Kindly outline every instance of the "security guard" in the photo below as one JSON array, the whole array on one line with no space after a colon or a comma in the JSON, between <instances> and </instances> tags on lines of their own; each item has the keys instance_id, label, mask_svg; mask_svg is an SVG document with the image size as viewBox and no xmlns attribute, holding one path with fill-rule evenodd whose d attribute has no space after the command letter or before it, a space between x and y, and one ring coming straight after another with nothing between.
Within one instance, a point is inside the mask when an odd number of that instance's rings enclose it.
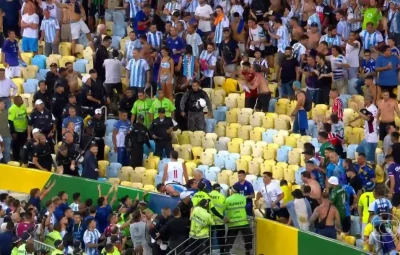
<instances>
[{"instance_id":1,"label":"security guard","mask_svg":"<svg viewBox=\"0 0 400 255\"><path fill-rule=\"evenodd\" d=\"M131 155L131 165L133 168L137 167L141 167L143 164L143 145L146 144L150 151L151 150L151 146L149 141L148 130L144 124L144 115L138 115L137 122L133 124L128 134L125 138L125 147Z\"/></svg>"},{"instance_id":2,"label":"security guard","mask_svg":"<svg viewBox=\"0 0 400 255\"><path fill-rule=\"evenodd\" d=\"M52 99L51 111L56 120L57 137L62 137L62 118L63 110L66 105L68 102L68 97L66 92L65 91L65 87L60 83L56 83L55 88L55 92Z\"/></svg>"},{"instance_id":3,"label":"security guard","mask_svg":"<svg viewBox=\"0 0 400 255\"><path fill-rule=\"evenodd\" d=\"M64 254L64 248L65 250L64 244L62 240L55 240L53 244L55 249L52 251L50 255L55 255Z\"/></svg>"},{"instance_id":4,"label":"security guard","mask_svg":"<svg viewBox=\"0 0 400 255\"><path fill-rule=\"evenodd\" d=\"M97 156L98 160L103 160L104 158L104 149L105 145L104 138L106 131L106 127L105 122L102 118L102 111L101 109L97 109L95 110L95 114L88 122L88 127L92 127L94 132L94 136L93 141L97 144L98 148L98 152ZM87 144L83 144L84 147Z\"/></svg>"},{"instance_id":5,"label":"security guard","mask_svg":"<svg viewBox=\"0 0 400 255\"><path fill-rule=\"evenodd\" d=\"M209 201L210 203L209 207L211 212L217 217L222 220L223 220L223 215L222 215L216 210L214 205L209 194L205 192L206 188L206 184L202 181L201 180L198 184L198 192L197 192L193 195L192 200L193 207L196 207L202 199L205 199Z\"/></svg>"},{"instance_id":6,"label":"security guard","mask_svg":"<svg viewBox=\"0 0 400 255\"><path fill-rule=\"evenodd\" d=\"M172 118L165 116L165 108L158 108L159 117L153 120L149 131L151 135L152 139L154 139L156 146L154 154L162 159L163 151L165 150L166 155L170 155L172 149L172 139L171 135L173 131L174 125Z\"/></svg>"},{"instance_id":7,"label":"security guard","mask_svg":"<svg viewBox=\"0 0 400 255\"><path fill-rule=\"evenodd\" d=\"M252 232L247 218L246 207L247 202L246 197L240 194L241 187L239 183L235 183L231 188L233 194L226 199L225 202L226 215L228 219L228 230L226 242L227 246L226 251L229 253L236 238L239 232L241 232L245 243L246 255L250 255L250 251L252 250Z\"/></svg>"},{"instance_id":8,"label":"security guard","mask_svg":"<svg viewBox=\"0 0 400 255\"><path fill-rule=\"evenodd\" d=\"M71 106L75 107L77 116L82 116L80 117L84 118L86 117L82 115L83 113L81 105L77 102L77 99L75 95L71 93L68 96L68 102L64 108L63 111L63 118L65 118L69 116L69 109Z\"/></svg>"},{"instance_id":9,"label":"security guard","mask_svg":"<svg viewBox=\"0 0 400 255\"><path fill-rule=\"evenodd\" d=\"M45 237L44 243L50 246L53 246L55 241L59 240L60 241L62 240L61 231L61 226L59 222L58 222L54 224L53 231L49 232Z\"/></svg>"},{"instance_id":10,"label":"security guard","mask_svg":"<svg viewBox=\"0 0 400 255\"><path fill-rule=\"evenodd\" d=\"M131 121L132 114L131 111L135 102L137 98L135 94L134 96L134 91L132 87L130 87L126 89L123 96L122 97L119 102L119 111L127 111L128 113L128 117Z\"/></svg>"},{"instance_id":11,"label":"security guard","mask_svg":"<svg viewBox=\"0 0 400 255\"><path fill-rule=\"evenodd\" d=\"M38 143L39 141L39 137L40 131L38 128L34 128L32 132L33 138L33 139L27 141L23 147L22 156L22 158L23 164L29 168L35 168L34 164L32 163L33 155L34 152L33 151L34 145Z\"/></svg>"},{"instance_id":12,"label":"security guard","mask_svg":"<svg viewBox=\"0 0 400 255\"><path fill-rule=\"evenodd\" d=\"M77 165L76 158L77 160L80 154L80 148L79 144L75 144L74 142L73 135L72 133L65 133L63 146L64 145L65 145L68 151L68 158L72 159L71 160L71 164L70 168L72 171L76 171Z\"/></svg>"},{"instance_id":13,"label":"security guard","mask_svg":"<svg viewBox=\"0 0 400 255\"><path fill-rule=\"evenodd\" d=\"M217 211L222 215L224 215L225 207L225 196L221 193L221 189L222 189L221 185L217 183L216 183L212 186L212 190L209 195L214 206ZM225 224L223 220L216 216L212 213L213 219L215 223L216 224L212 226L212 230L215 230L216 232L217 239L219 248L220 248L220 254L224 254L225 252Z\"/></svg>"},{"instance_id":14,"label":"security guard","mask_svg":"<svg viewBox=\"0 0 400 255\"><path fill-rule=\"evenodd\" d=\"M50 110L46 109L42 100L41 101L40 99L35 101L35 108L32 112L28 119L28 140L31 140L31 134L33 129L36 128L40 130L47 138L48 142L52 144L52 140L56 131L56 127L55 122L56 120Z\"/></svg>"},{"instance_id":15,"label":"security guard","mask_svg":"<svg viewBox=\"0 0 400 255\"><path fill-rule=\"evenodd\" d=\"M201 254L206 248L209 244L210 233L209 229L211 225L215 225L212 215L208 212L209 206L209 200L205 199L201 199L198 204L193 210L191 216L191 222L189 236L191 238L189 242L189 246L194 248L193 249L190 254L195 255Z\"/></svg>"}]
</instances>

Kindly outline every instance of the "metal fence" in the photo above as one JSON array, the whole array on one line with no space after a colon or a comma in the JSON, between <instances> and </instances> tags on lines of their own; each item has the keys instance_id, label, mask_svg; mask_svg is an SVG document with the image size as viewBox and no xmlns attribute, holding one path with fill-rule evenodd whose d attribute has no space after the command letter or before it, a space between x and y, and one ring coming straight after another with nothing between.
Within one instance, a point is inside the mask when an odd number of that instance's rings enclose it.
<instances>
[{"instance_id":1,"label":"metal fence","mask_svg":"<svg viewBox=\"0 0 400 255\"><path fill-rule=\"evenodd\" d=\"M51 252L55 250L55 248L51 246L36 240L34 240L34 247L36 251L38 251L45 250L51 253Z\"/></svg>"},{"instance_id":2,"label":"metal fence","mask_svg":"<svg viewBox=\"0 0 400 255\"><path fill-rule=\"evenodd\" d=\"M210 234L211 238L197 239L193 238L189 238L169 252L167 255L189 255L211 254L230 255L228 254L243 255L254 255L256 247L256 239L254 238L256 229L256 222L254 219L250 219L247 225L234 227L229 227L226 225L218 225L210 227Z\"/></svg>"}]
</instances>

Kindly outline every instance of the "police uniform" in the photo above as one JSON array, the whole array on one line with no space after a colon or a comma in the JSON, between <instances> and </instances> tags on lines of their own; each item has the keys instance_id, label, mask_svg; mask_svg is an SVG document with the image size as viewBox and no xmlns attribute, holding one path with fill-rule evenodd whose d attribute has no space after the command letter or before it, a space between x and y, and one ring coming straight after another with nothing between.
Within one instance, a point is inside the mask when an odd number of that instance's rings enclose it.
<instances>
[{"instance_id":1,"label":"police uniform","mask_svg":"<svg viewBox=\"0 0 400 255\"><path fill-rule=\"evenodd\" d=\"M165 150L166 155L169 156L171 151L172 151L172 142L171 144L172 139L171 134L167 134L167 130L174 127L174 124L171 117L166 117L162 120L158 117L152 121L149 132L152 138L154 134L156 137L156 139L154 139L156 145L155 152L154 154L159 157L162 158L163 152ZM160 113L164 112L165 114L165 109L161 108L160 108L158 112Z\"/></svg>"},{"instance_id":2,"label":"police uniform","mask_svg":"<svg viewBox=\"0 0 400 255\"><path fill-rule=\"evenodd\" d=\"M59 93L55 93L53 94L51 111L53 115L56 119L56 126L58 137L61 137L62 133L62 118L63 110L66 105L68 102L68 98L67 93L64 92L60 94ZM55 85L58 86L60 85Z\"/></svg>"},{"instance_id":3,"label":"police uniform","mask_svg":"<svg viewBox=\"0 0 400 255\"><path fill-rule=\"evenodd\" d=\"M50 93L46 90L45 93L42 93L40 90L36 92L33 97L33 102L34 102L39 99L43 101L44 104L47 109L50 109L51 105L52 98Z\"/></svg>"},{"instance_id":4,"label":"police uniform","mask_svg":"<svg viewBox=\"0 0 400 255\"><path fill-rule=\"evenodd\" d=\"M77 169L74 171L71 170L71 164L72 160L76 160L74 158L73 159L69 153L65 156L58 152L56 156L56 162L57 166L62 166L63 168L63 174L74 176L79 176Z\"/></svg>"},{"instance_id":5,"label":"police uniform","mask_svg":"<svg viewBox=\"0 0 400 255\"><path fill-rule=\"evenodd\" d=\"M34 143L37 142L33 139L28 141L27 141L23 147L22 156L22 158L23 164L28 165L29 168L34 168L36 167L32 164L33 152Z\"/></svg>"},{"instance_id":6,"label":"police uniform","mask_svg":"<svg viewBox=\"0 0 400 255\"><path fill-rule=\"evenodd\" d=\"M211 103L207 94L204 90L200 89L196 91L192 89L188 89L184 95L181 100L180 105L181 112L185 112L187 109L188 129L191 131L195 131L200 130L205 131L204 107L201 107L198 103L198 99L205 99L207 108L210 112L212 109Z\"/></svg>"},{"instance_id":7,"label":"police uniform","mask_svg":"<svg viewBox=\"0 0 400 255\"><path fill-rule=\"evenodd\" d=\"M53 162L51 154L52 152L51 147L47 141L45 144L40 144L34 145L33 150L33 157L36 157L39 164L45 169L49 171L51 171L53 164ZM35 168L37 168L36 165Z\"/></svg>"},{"instance_id":8,"label":"police uniform","mask_svg":"<svg viewBox=\"0 0 400 255\"><path fill-rule=\"evenodd\" d=\"M135 168L135 167L139 167L143 165L143 145L146 144L150 150L151 146L149 141L148 130L143 124L137 122L133 124L128 135L125 138L125 146L127 149L131 154L131 166ZM139 115L139 117L143 121L144 119L142 115Z\"/></svg>"},{"instance_id":9,"label":"police uniform","mask_svg":"<svg viewBox=\"0 0 400 255\"><path fill-rule=\"evenodd\" d=\"M129 98L124 95L120 101L119 102L119 111L126 111L128 114L128 119L130 120L132 115L131 111L136 100L136 97L134 96L131 98Z\"/></svg>"},{"instance_id":10,"label":"police uniform","mask_svg":"<svg viewBox=\"0 0 400 255\"><path fill-rule=\"evenodd\" d=\"M89 127L93 127L94 131L94 136L93 141L97 144L98 148L98 152L97 156L98 160L103 160L104 158L104 151L105 145L104 138L106 131L106 126L104 120L93 117L89 119L88 126ZM83 144L84 148L87 144Z\"/></svg>"},{"instance_id":11,"label":"police uniform","mask_svg":"<svg viewBox=\"0 0 400 255\"><path fill-rule=\"evenodd\" d=\"M32 129L37 128L38 128L47 138L49 133L53 130L53 125L55 124L56 120L52 114L49 109L44 109L43 112L39 112L38 110L34 109L31 114L28 118L28 125L32 127ZM47 139L50 144L52 144L52 139Z\"/></svg>"}]
</instances>

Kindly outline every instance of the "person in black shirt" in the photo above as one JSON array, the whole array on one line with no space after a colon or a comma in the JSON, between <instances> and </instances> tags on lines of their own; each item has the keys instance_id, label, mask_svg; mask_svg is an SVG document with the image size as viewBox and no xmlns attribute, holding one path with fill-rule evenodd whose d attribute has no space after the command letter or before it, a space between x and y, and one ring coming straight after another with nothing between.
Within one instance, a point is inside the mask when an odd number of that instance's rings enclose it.
<instances>
[{"instance_id":1,"label":"person in black shirt","mask_svg":"<svg viewBox=\"0 0 400 255\"><path fill-rule=\"evenodd\" d=\"M282 60L281 66L281 70L280 75L277 76L277 78L279 86L279 94L284 98L288 98L292 100L293 100L295 95L292 86L293 82L299 80L299 73L295 71L299 66L297 59L293 58L293 51L291 47L286 47L285 50L285 56Z\"/></svg>"},{"instance_id":2,"label":"person in black shirt","mask_svg":"<svg viewBox=\"0 0 400 255\"><path fill-rule=\"evenodd\" d=\"M239 61L240 53L239 48L237 42L232 39L231 36L230 28L224 28L223 31L223 39L221 43L219 45L219 50L222 54L221 55L221 62L224 68L225 75L228 77L232 77L236 71L236 68Z\"/></svg>"},{"instance_id":3,"label":"person in black shirt","mask_svg":"<svg viewBox=\"0 0 400 255\"><path fill-rule=\"evenodd\" d=\"M34 102L39 99L41 99L44 103L45 107L48 109L50 109L51 105L51 94L48 92L47 87L45 81L41 80L38 85L39 86L39 90L34 94L33 98L33 102Z\"/></svg>"},{"instance_id":4,"label":"person in black shirt","mask_svg":"<svg viewBox=\"0 0 400 255\"><path fill-rule=\"evenodd\" d=\"M181 193L180 196L181 201L179 202L177 207L180 207L181 217L190 219L191 208L192 210L193 206L190 195L194 193L194 191L185 191Z\"/></svg>"},{"instance_id":5,"label":"person in black shirt","mask_svg":"<svg viewBox=\"0 0 400 255\"><path fill-rule=\"evenodd\" d=\"M159 113L159 117L153 120L151 124L149 132L151 136L155 141L156 146L155 151L156 156L162 157L164 149L167 156L172 150L172 145L171 141L172 141L171 135L173 131L174 124L171 118L165 116L165 108L159 108L158 113Z\"/></svg>"},{"instance_id":6,"label":"person in black shirt","mask_svg":"<svg viewBox=\"0 0 400 255\"><path fill-rule=\"evenodd\" d=\"M58 84L63 86L65 91L67 95L68 94L70 93L70 87L67 79L66 78L68 74L68 72L66 68L62 67L60 68L59 69L59 76L57 80L55 81L53 89L55 89L52 91L54 91Z\"/></svg>"},{"instance_id":7,"label":"person in black shirt","mask_svg":"<svg viewBox=\"0 0 400 255\"><path fill-rule=\"evenodd\" d=\"M147 126L143 125L144 117L143 115L138 115L137 122L133 124L129 132L125 138L125 147L131 155L131 167L139 167L143 165L143 145L146 144L150 151L151 147L149 140L148 131Z\"/></svg>"},{"instance_id":8,"label":"person in black shirt","mask_svg":"<svg viewBox=\"0 0 400 255\"><path fill-rule=\"evenodd\" d=\"M33 140L28 140L23 147L22 152L22 161L24 165L30 168L35 168L35 166L32 162L34 161L32 160L34 151L33 152L34 145L36 145L39 141L40 130L38 128L34 128L32 131Z\"/></svg>"},{"instance_id":9,"label":"person in black shirt","mask_svg":"<svg viewBox=\"0 0 400 255\"><path fill-rule=\"evenodd\" d=\"M103 83L105 80L105 69L103 65L104 61L105 60L109 58L108 48L110 47L112 39L110 36L105 36L101 44L97 49L95 56L95 59L94 68L97 72L98 73L98 77Z\"/></svg>"},{"instance_id":10,"label":"person in black shirt","mask_svg":"<svg viewBox=\"0 0 400 255\"><path fill-rule=\"evenodd\" d=\"M128 112L128 119L131 119L132 114L131 111L134 104L136 100L136 96L135 98L133 91L135 91L130 87L126 89L123 96L122 97L119 102L119 111L124 111Z\"/></svg>"},{"instance_id":11,"label":"person in black shirt","mask_svg":"<svg viewBox=\"0 0 400 255\"><path fill-rule=\"evenodd\" d=\"M393 144L392 145L390 149L388 154L391 154L393 157L394 162L395 162L398 164L400 164L400 147L399 136L399 132L393 132L391 135L391 140Z\"/></svg>"},{"instance_id":12,"label":"person in black shirt","mask_svg":"<svg viewBox=\"0 0 400 255\"><path fill-rule=\"evenodd\" d=\"M53 162L51 154L51 148L49 144L48 142L47 144L46 136L43 134L39 134L39 140L38 144L34 145L33 150L33 156L32 160L35 167L36 168L40 170L44 170L51 171L53 163Z\"/></svg>"},{"instance_id":13,"label":"person in black shirt","mask_svg":"<svg viewBox=\"0 0 400 255\"><path fill-rule=\"evenodd\" d=\"M329 104L329 99L330 101L329 95L331 87L332 79L333 76L331 67L327 62L326 64L325 55L321 53L318 53L316 57L317 65L318 78L317 85L319 89L319 103L322 104Z\"/></svg>"},{"instance_id":14,"label":"person in black shirt","mask_svg":"<svg viewBox=\"0 0 400 255\"><path fill-rule=\"evenodd\" d=\"M98 161L96 157L96 156L98 152L98 148L96 144L92 143L89 150L85 153L83 164L83 168L82 177L90 179L97 180L99 176Z\"/></svg>"},{"instance_id":15,"label":"person in black shirt","mask_svg":"<svg viewBox=\"0 0 400 255\"><path fill-rule=\"evenodd\" d=\"M77 117L78 116L80 116L85 117L81 114L83 114L82 108L80 104L78 103L75 95L71 93L68 96L68 102L64 108L62 117L63 119L69 116L69 109L71 106L75 108Z\"/></svg>"},{"instance_id":16,"label":"person in black shirt","mask_svg":"<svg viewBox=\"0 0 400 255\"><path fill-rule=\"evenodd\" d=\"M159 232L161 237L165 240L164 235L169 237L168 241L169 247L172 251L174 249L186 240L189 236L190 224L190 220L186 217L182 217L180 208L176 207L172 212L173 218L167 221L167 222L163 228L161 228ZM185 250L185 246L184 245L177 250L178 254Z\"/></svg>"},{"instance_id":17,"label":"person in black shirt","mask_svg":"<svg viewBox=\"0 0 400 255\"><path fill-rule=\"evenodd\" d=\"M303 192L304 198L305 198L309 201L311 208L312 212L314 212L315 208L319 206L319 202L315 199L310 197L311 191L311 187L309 186L304 186L304 188Z\"/></svg>"},{"instance_id":18,"label":"person in black shirt","mask_svg":"<svg viewBox=\"0 0 400 255\"><path fill-rule=\"evenodd\" d=\"M44 134L47 138L50 143L54 137L55 131L56 131L55 120L56 120L52 114L51 111L45 108L42 100L38 99L40 100L35 101L35 108L32 112L30 116L28 118L28 140L30 140L32 131L35 128L39 129L43 135Z\"/></svg>"},{"instance_id":19,"label":"person in black shirt","mask_svg":"<svg viewBox=\"0 0 400 255\"><path fill-rule=\"evenodd\" d=\"M346 174L349 181L349 184L355 191L357 195L359 191L362 191L363 185L362 181L356 171L352 165L347 169L346 170Z\"/></svg>"},{"instance_id":20,"label":"person in black shirt","mask_svg":"<svg viewBox=\"0 0 400 255\"><path fill-rule=\"evenodd\" d=\"M59 78L58 67L56 63L52 63L50 66L50 71L46 73L45 82L45 83L47 86L47 90L50 95L53 94L54 90L54 86L57 79Z\"/></svg>"},{"instance_id":21,"label":"person in black shirt","mask_svg":"<svg viewBox=\"0 0 400 255\"><path fill-rule=\"evenodd\" d=\"M65 145L61 145L56 156L57 173L58 172L59 173L75 176L79 176L78 169L73 168L75 169L73 171L71 168L71 163L73 159L69 156L72 156L68 153L68 149Z\"/></svg>"},{"instance_id":22,"label":"person in black shirt","mask_svg":"<svg viewBox=\"0 0 400 255\"><path fill-rule=\"evenodd\" d=\"M62 116L63 110L66 105L68 101L67 94L65 91L65 87L60 83L56 83L55 88L55 92L53 96L52 101L51 111L53 115L56 119L56 123L57 133L58 137L62 137L62 127L61 129L62 123Z\"/></svg>"},{"instance_id":23,"label":"person in black shirt","mask_svg":"<svg viewBox=\"0 0 400 255\"><path fill-rule=\"evenodd\" d=\"M81 81L85 84L81 87L80 94L80 102L84 111L84 115L88 114L93 116L94 112L94 110L102 105L102 103L101 99L96 97L96 93L94 90L94 86L92 86L97 78L97 74L96 70L92 69L89 72L89 76L84 76Z\"/></svg>"}]
</instances>

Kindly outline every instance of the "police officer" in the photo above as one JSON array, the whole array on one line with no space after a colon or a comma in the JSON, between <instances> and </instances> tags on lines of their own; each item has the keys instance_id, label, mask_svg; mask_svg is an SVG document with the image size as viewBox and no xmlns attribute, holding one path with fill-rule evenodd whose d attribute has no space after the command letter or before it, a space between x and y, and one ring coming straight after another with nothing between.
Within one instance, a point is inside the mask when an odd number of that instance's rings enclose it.
<instances>
[{"instance_id":1,"label":"police officer","mask_svg":"<svg viewBox=\"0 0 400 255\"><path fill-rule=\"evenodd\" d=\"M131 165L133 168L143 166L143 145L146 144L150 151L151 150L151 146L149 141L148 130L144 124L143 125L144 119L144 115L138 115L137 122L133 124L128 134L125 138L125 147L131 155Z\"/></svg>"},{"instance_id":2,"label":"police officer","mask_svg":"<svg viewBox=\"0 0 400 255\"><path fill-rule=\"evenodd\" d=\"M41 99L44 103L46 108L49 109L50 109L51 103L51 95L48 90L46 84L44 80L40 80L38 85L39 89L34 95L33 98L33 102L34 102L39 99Z\"/></svg>"},{"instance_id":3,"label":"police officer","mask_svg":"<svg viewBox=\"0 0 400 255\"><path fill-rule=\"evenodd\" d=\"M39 134L38 140L38 144L34 144L33 151L33 156L32 161L36 169L43 170L51 171L53 164L53 162L51 154L51 147L47 141L45 135L43 134Z\"/></svg>"},{"instance_id":4,"label":"police officer","mask_svg":"<svg viewBox=\"0 0 400 255\"><path fill-rule=\"evenodd\" d=\"M88 123L88 127L92 127L93 129L93 141L97 144L98 148L98 152L97 156L98 160L103 160L104 158L104 149L105 145L104 138L106 131L106 127L105 122L102 118L102 111L101 109L97 109L96 108L94 117L90 118L89 122ZM82 144L84 147L88 144Z\"/></svg>"},{"instance_id":5,"label":"police officer","mask_svg":"<svg viewBox=\"0 0 400 255\"><path fill-rule=\"evenodd\" d=\"M230 252L230 251L238 233L241 232L245 243L246 255L250 255L250 251L252 250L252 232L247 218L246 207L247 202L246 197L240 194L241 187L239 183L235 183L231 188L233 194L225 200L225 205L226 213L228 224L228 230L226 242L226 252Z\"/></svg>"},{"instance_id":6,"label":"police officer","mask_svg":"<svg viewBox=\"0 0 400 255\"><path fill-rule=\"evenodd\" d=\"M56 120L57 137L60 138L62 137L62 118L63 110L66 105L68 102L68 96L66 92L65 91L65 87L60 83L56 83L55 88L55 92L52 99L51 111Z\"/></svg>"},{"instance_id":7,"label":"police officer","mask_svg":"<svg viewBox=\"0 0 400 255\"><path fill-rule=\"evenodd\" d=\"M68 152L68 149L66 145L61 145L58 150L56 157L57 172L60 174L63 174L75 176L79 176L78 169L74 167L73 170L71 166L72 160L75 160L75 158L71 158L71 156Z\"/></svg>"},{"instance_id":8,"label":"police officer","mask_svg":"<svg viewBox=\"0 0 400 255\"><path fill-rule=\"evenodd\" d=\"M52 144L52 140L56 131L56 127L55 123L56 119L50 111L44 107L44 105L43 101L39 99L39 100L35 101L35 108L32 112L30 116L28 118L28 140L31 140L31 134L33 129L36 128L40 130L46 137L50 144L51 142Z\"/></svg>"},{"instance_id":9,"label":"police officer","mask_svg":"<svg viewBox=\"0 0 400 255\"><path fill-rule=\"evenodd\" d=\"M187 107L188 115L187 117L188 121L188 129L191 131L195 131L200 130L205 131L204 106L200 102L204 100L208 110L209 117L213 118L212 117L212 105L207 93L204 90L200 89L200 83L196 80L192 80L192 89L188 89L185 93L180 102L181 114L184 118L186 114L185 111Z\"/></svg>"},{"instance_id":10,"label":"police officer","mask_svg":"<svg viewBox=\"0 0 400 255\"><path fill-rule=\"evenodd\" d=\"M80 102L85 112L83 115L88 114L93 116L94 110L100 107L105 104L105 91L104 87L101 82L97 78L97 74L96 70L92 69L89 71L89 75L83 77L81 81L85 84L81 87L80 94Z\"/></svg>"},{"instance_id":11,"label":"police officer","mask_svg":"<svg viewBox=\"0 0 400 255\"><path fill-rule=\"evenodd\" d=\"M123 96L122 97L119 102L119 111L124 111L128 112L128 118L131 119L132 115L131 111L136 100L136 95L134 95L134 91L133 88L130 87L126 89Z\"/></svg>"},{"instance_id":12,"label":"police officer","mask_svg":"<svg viewBox=\"0 0 400 255\"><path fill-rule=\"evenodd\" d=\"M34 128L32 131L33 139L27 141L23 147L22 156L22 158L23 164L29 168L35 168L35 167L32 160L33 156L33 146L39 142L39 137L40 131L38 128Z\"/></svg>"},{"instance_id":13,"label":"police officer","mask_svg":"<svg viewBox=\"0 0 400 255\"><path fill-rule=\"evenodd\" d=\"M71 106L75 107L77 116L81 116L83 119L85 116L81 114L83 114L81 105L77 102L77 99L75 95L71 93L68 96L68 102L64 108L63 111L63 119L69 116L69 109Z\"/></svg>"},{"instance_id":14,"label":"police officer","mask_svg":"<svg viewBox=\"0 0 400 255\"><path fill-rule=\"evenodd\" d=\"M64 141L63 145L67 148L68 152L68 156L71 160L71 165L70 167L71 171L76 171L77 166L76 161L78 158L81 152L79 144L75 144L74 141L73 134L68 132L69 133L65 133L64 137Z\"/></svg>"},{"instance_id":15,"label":"police officer","mask_svg":"<svg viewBox=\"0 0 400 255\"><path fill-rule=\"evenodd\" d=\"M173 131L174 125L172 118L165 116L165 108L159 108L158 113L159 113L159 117L153 120L149 131L151 135L152 139L154 139L156 146L155 151L155 155L161 158L165 149L166 155L169 155L172 150L172 137L171 135Z\"/></svg>"},{"instance_id":16,"label":"police officer","mask_svg":"<svg viewBox=\"0 0 400 255\"><path fill-rule=\"evenodd\" d=\"M222 215L224 215L225 207L224 209L225 203L225 196L221 193L221 189L222 189L221 185L217 183L216 183L212 186L212 190L209 195L211 199L212 203L217 211ZM212 230L215 230L216 232L217 239L219 248L220 248L220 254L224 254L225 252L225 224L223 220L213 214L212 214L215 225L212 226Z\"/></svg>"}]
</instances>

